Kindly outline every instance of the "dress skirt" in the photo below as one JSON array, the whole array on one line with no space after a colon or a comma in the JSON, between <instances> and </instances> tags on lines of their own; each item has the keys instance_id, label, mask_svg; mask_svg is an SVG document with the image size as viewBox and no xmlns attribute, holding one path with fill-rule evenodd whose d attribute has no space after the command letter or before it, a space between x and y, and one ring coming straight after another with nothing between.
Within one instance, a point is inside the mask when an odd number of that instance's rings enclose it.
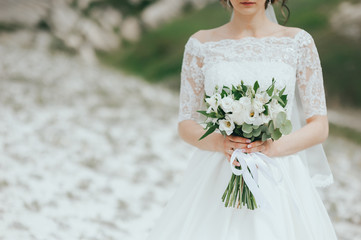
<instances>
[{"instance_id":1,"label":"dress skirt","mask_svg":"<svg viewBox=\"0 0 361 240\"><path fill-rule=\"evenodd\" d=\"M296 154L283 157L272 158L279 164L279 170L272 169L275 175L282 175L282 179L277 185L271 182L261 174L259 174L259 187L271 207L267 208L258 208L254 210L249 210L245 206L240 209L232 208L226 208L221 198L227 186L232 174L229 163L222 153L206 151L196 149L192 155L178 188L165 207L148 236L147 240L294 240L333 240L337 239L334 229L324 205L300 157Z\"/></svg>"}]
</instances>

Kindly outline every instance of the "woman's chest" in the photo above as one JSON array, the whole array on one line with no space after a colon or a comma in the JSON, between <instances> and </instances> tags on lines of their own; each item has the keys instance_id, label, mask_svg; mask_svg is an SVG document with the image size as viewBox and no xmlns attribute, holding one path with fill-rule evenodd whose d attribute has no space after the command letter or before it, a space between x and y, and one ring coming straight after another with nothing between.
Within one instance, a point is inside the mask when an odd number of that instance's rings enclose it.
<instances>
[{"instance_id":1,"label":"woman's chest","mask_svg":"<svg viewBox=\"0 0 361 240\"><path fill-rule=\"evenodd\" d=\"M228 86L235 85L239 85L243 81L247 85L253 85L255 81L258 81L261 89L267 89L271 84L274 78L276 82L276 88L283 89L286 85L286 93L293 95L296 81L296 69L292 66L283 62L257 61L218 61L213 63L209 62L205 64L202 69L204 77L204 87L207 95L211 95L213 92L216 86L220 87L224 85Z\"/></svg>"}]
</instances>

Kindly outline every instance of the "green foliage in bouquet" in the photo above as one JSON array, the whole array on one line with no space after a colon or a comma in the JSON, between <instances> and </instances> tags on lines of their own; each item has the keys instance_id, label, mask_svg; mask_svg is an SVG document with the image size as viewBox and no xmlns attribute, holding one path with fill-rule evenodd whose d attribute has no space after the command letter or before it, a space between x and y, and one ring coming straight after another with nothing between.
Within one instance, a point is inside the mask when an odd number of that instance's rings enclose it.
<instances>
[{"instance_id":1,"label":"green foliage in bouquet","mask_svg":"<svg viewBox=\"0 0 361 240\"><path fill-rule=\"evenodd\" d=\"M229 135L238 136L249 139L252 141L260 140L265 141L268 139L277 140L283 135L289 134L292 130L292 125L290 120L288 120L285 108L287 104L287 94L285 94L285 88L278 90L275 86L275 81L273 77L272 84L265 90L260 90L260 86L257 80L252 86L246 85L241 80L241 84L236 86L232 85L231 87L225 86L221 88L215 87L215 93L211 96L205 95L205 100L208 110L199 110L198 112L206 117L206 121L205 132L199 140L203 139L218 129L224 136ZM243 176L237 176L233 174L224 193L222 199L226 207L230 206L238 208L245 204L249 210L257 208L257 204L253 195L244 181ZM234 168L241 170L240 166Z\"/></svg>"},{"instance_id":2,"label":"green foliage in bouquet","mask_svg":"<svg viewBox=\"0 0 361 240\"><path fill-rule=\"evenodd\" d=\"M288 135L292 130L292 125L290 120L288 120L285 112L279 112L275 120L270 120L268 124L260 125L249 124L245 123L236 126L232 135L239 136L250 139L251 141L260 140L265 141L270 138L277 141L282 135ZM253 86L253 90L251 96L247 95L251 86L246 86L242 80L241 84L237 86L231 85L233 87L223 86L219 93L222 98L232 95L236 101L243 97L247 97L254 98L260 86L257 80ZM277 100L281 107L285 108L287 104L287 94L284 94L285 88L277 92L275 88L275 81L273 77L272 84L267 88L266 92L270 98L263 106L264 108L263 114L267 116L269 115L269 105L273 99ZM226 118L226 113L219 105L216 111L209 112L202 110L197 111L208 118L221 120ZM208 121L205 126L206 132L199 140L201 140L209 135L219 128L219 124L217 120L216 122ZM224 135L226 135L225 131L219 131ZM205 95L205 100L211 96ZM208 103L206 107L210 107ZM217 86L215 91L218 91Z\"/></svg>"}]
</instances>

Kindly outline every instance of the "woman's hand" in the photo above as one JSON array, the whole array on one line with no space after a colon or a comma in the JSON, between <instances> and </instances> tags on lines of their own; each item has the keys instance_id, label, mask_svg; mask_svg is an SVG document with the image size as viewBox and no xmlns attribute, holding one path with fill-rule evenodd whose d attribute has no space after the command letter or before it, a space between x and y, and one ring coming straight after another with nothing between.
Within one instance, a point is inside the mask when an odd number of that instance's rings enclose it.
<instances>
[{"instance_id":1,"label":"woman's hand","mask_svg":"<svg viewBox=\"0 0 361 240\"><path fill-rule=\"evenodd\" d=\"M222 151L226 156L228 161L230 161L231 156L233 153L235 149L241 149L243 153L247 153L260 152L270 157L275 156L276 154L276 149L274 143L271 139L264 141L258 140L260 141L255 141L251 143L250 140L242 137L232 136L226 136L223 140L223 146ZM234 159L233 165L238 166L240 166L239 162L235 160Z\"/></svg>"},{"instance_id":2,"label":"woman's hand","mask_svg":"<svg viewBox=\"0 0 361 240\"><path fill-rule=\"evenodd\" d=\"M261 152L269 157L272 157L277 156L277 151L275 142L271 139L267 139L266 141L256 141L249 144L247 146L245 153Z\"/></svg>"}]
</instances>

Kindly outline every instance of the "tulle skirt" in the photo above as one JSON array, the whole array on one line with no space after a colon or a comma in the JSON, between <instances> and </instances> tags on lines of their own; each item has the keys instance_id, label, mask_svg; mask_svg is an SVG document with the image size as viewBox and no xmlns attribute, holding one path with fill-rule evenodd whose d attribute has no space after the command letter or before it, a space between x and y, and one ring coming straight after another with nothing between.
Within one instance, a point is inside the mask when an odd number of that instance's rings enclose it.
<instances>
[{"instance_id":1,"label":"tulle skirt","mask_svg":"<svg viewBox=\"0 0 361 240\"><path fill-rule=\"evenodd\" d=\"M316 189L312 183L308 173L300 158L297 154L281 157L273 158L280 165L280 171L271 170L275 175L282 174L282 181L275 185L262 175L259 175L259 187L272 208L267 209L259 208L251 211L245 207L241 209L225 208L221 198L232 174L230 167L223 154L216 152L203 151L197 149L192 155L179 187L169 201L148 236L147 240L274 240L333 240L337 239L334 229L324 205Z\"/></svg>"}]
</instances>

